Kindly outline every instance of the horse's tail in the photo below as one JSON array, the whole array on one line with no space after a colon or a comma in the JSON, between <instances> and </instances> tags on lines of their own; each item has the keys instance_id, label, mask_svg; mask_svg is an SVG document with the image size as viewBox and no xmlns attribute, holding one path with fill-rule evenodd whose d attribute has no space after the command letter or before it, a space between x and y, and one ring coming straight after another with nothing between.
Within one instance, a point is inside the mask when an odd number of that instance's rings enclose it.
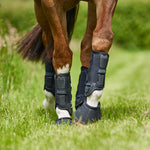
<instances>
[{"instance_id":1,"label":"horse's tail","mask_svg":"<svg viewBox=\"0 0 150 150\"><path fill-rule=\"evenodd\" d=\"M33 61L37 61L42 60L44 62L46 58L46 47L45 49L43 44L42 37L42 31L41 27L37 24L30 32L25 35L19 40L17 44L18 48L18 53L20 53L22 55L23 59L27 59ZM67 19L67 29L68 41L70 42L73 32L74 27L78 12L79 6L80 5L76 5L75 7L68 11L66 15ZM50 54L52 54L53 50L53 48L49 51L51 51ZM51 39L52 41L54 40L52 39Z\"/></svg>"},{"instance_id":2,"label":"horse's tail","mask_svg":"<svg viewBox=\"0 0 150 150\"><path fill-rule=\"evenodd\" d=\"M30 32L25 35L19 40L17 44L18 48L18 53L22 53L21 54L24 60L26 57L27 59L32 61L33 60L43 60L44 58L44 50L45 50L42 40L42 32L41 27L37 24Z\"/></svg>"}]
</instances>

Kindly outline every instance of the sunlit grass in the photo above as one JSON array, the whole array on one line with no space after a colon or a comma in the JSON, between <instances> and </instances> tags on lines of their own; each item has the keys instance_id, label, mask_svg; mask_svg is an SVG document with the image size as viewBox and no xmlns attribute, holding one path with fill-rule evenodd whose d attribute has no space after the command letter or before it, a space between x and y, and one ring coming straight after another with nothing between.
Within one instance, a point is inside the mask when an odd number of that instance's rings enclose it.
<instances>
[{"instance_id":1,"label":"sunlit grass","mask_svg":"<svg viewBox=\"0 0 150 150\"><path fill-rule=\"evenodd\" d=\"M80 125L76 126L59 126L55 125L55 121L57 118L55 111L45 112L42 108L42 102L44 98L43 90L44 80L44 73L45 75L44 66L40 63L34 63L23 61L10 44L16 35L8 31L9 34L3 39L6 43L0 47L0 136L0 150L21 150L30 149L32 150L37 149L44 150L42 149L57 150L89 150L114 150L118 149L123 150L148 150L150 146L150 76L149 78L150 70L149 68L150 64L149 58L150 54L149 50L145 51L131 52L128 50L123 49L115 45L111 48L109 62L107 70L105 89L101 99L102 119L95 123L84 126ZM6 12L3 16L7 17L10 22L14 24L20 32L25 32L32 26L31 22L26 24L22 23L23 19L17 20L9 20L11 18L9 15L11 11L15 15L22 17L24 17L15 10L19 7L26 12L26 7L30 8L32 15L34 15L32 0L24 0L24 6L17 0L12 1L8 0L1 0L2 4L2 11L4 14L4 5L9 3L6 9L12 8L9 13ZM81 45L76 41L72 43L72 49L74 50L73 61L73 65L71 70L72 90L72 101L74 110L75 112L75 97L81 65L80 60L80 52L76 45ZM76 27L75 32L77 36L83 36L79 33L84 29L86 25L80 28L78 33ZM80 5L83 7L84 3Z\"/></svg>"}]
</instances>

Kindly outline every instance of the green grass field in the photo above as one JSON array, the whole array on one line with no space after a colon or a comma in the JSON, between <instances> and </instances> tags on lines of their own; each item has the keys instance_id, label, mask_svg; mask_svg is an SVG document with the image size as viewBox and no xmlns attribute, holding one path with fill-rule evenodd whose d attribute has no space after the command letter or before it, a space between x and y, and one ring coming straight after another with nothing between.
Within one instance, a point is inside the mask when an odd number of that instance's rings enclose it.
<instances>
[{"instance_id":1,"label":"green grass field","mask_svg":"<svg viewBox=\"0 0 150 150\"><path fill-rule=\"evenodd\" d=\"M110 59L107 71L106 85L105 87L104 94L101 100L102 110L103 115L102 120L96 123L83 126L55 126L55 120L57 117L54 111L50 112L46 112L42 110L42 102L44 98L43 92L44 72L44 66L40 64L35 64L21 60L19 56L15 55L7 64L1 55L1 64L2 70L0 77L2 87L0 87L1 94L0 105L0 149L4 150L7 149L16 149L20 150L29 149L63 149L67 150L90 149L96 150L103 149L126 149L145 150L149 149L150 143L150 86L149 69L150 63L149 59L150 53L149 51L143 51L135 53L123 50L114 46L110 53ZM80 68L79 55L79 51L74 52L73 66L71 72L72 82L73 106L74 106L76 90Z\"/></svg>"},{"instance_id":2,"label":"green grass field","mask_svg":"<svg viewBox=\"0 0 150 150\"><path fill-rule=\"evenodd\" d=\"M17 4L15 5L8 0L1 0L2 6L8 6L7 9L3 7L0 10L0 29L0 54L0 150L63 150L143 150L148 150L150 146L150 66L150 50L130 51L113 45L110 51L110 58L107 70L106 81L104 93L101 99L102 119L94 124L71 126L67 125L61 126L54 125L57 118L55 111L45 112L42 108L42 103L44 99L43 89L44 81L44 66L40 63L33 63L22 60L11 45L12 41L16 36L12 27L6 27L7 21L17 28L18 34L22 34L31 28L35 21L35 17L33 20L25 21L25 16L23 16L15 10L23 4L17 0ZM73 109L74 107L76 90L80 71L80 52L77 45L80 45L73 40L74 55L73 58L73 65L71 70L73 105ZM25 10L32 9L32 2L26 0L24 7L20 10L33 15L29 16L34 18L34 14L33 10L29 12ZM11 11L13 18L8 15ZM82 2L81 7L84 5ZM75 30L76 33L77 28Z\"/></svg>"}]
</instances>

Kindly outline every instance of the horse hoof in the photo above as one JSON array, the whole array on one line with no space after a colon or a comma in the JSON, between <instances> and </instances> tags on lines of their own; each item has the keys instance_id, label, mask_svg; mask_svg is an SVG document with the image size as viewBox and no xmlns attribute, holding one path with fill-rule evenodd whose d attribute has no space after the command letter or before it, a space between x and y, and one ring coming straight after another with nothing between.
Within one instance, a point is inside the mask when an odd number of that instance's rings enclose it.
<instances>
[{"instance_id":1,"label":"horse hoof","mask_svg":"<svg viewBox=\"0 0 150 150\"><path fill-rule=\"evenodd\" d=\"M86 101L76 110L75 114L74 112L75 119L76 121L81 123L82 124L87 124L89 122L94 122L100 120L102 115L101 116L100 103L99 103L97 107L92 107L87 104Z\"/></svg>"},{"instance_id":2,"label":"horse hoof","mask_svg":"<svg viewBox=\"0 0 150 150\"><path fill-rule=\"evenodd\" d=\"M71 125L72 123L72 119L70 118L62 118L57 120L56 121L56 125L67 125L65 124Z\"/></svg>"}]
</instances>

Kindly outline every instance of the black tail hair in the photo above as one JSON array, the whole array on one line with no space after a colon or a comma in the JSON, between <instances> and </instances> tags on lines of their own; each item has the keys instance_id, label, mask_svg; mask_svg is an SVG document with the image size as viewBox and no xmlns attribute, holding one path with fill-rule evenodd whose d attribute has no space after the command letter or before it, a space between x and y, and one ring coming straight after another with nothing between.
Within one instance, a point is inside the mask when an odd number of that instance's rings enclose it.
<instances>
[{"instance_id":1,"label":"black tail hair","mask_svg":"<svg viewBox=\"0 0 150 150\"><path fill-rule=\"evenodd\" d=\"M42 39L42 31L41 27L37 24L32 30L21 38L17 43L18 53L20 53L22 55L23 59L27 59L31 61L37 61L42 60L40 61L45 62L47 56L46 52L47 48L44 48L43 42ZM68 42L70 42L72 37L73 31L79 8L79 4L67 12L66 16L67 20L67 28ZM50 49L50 54L52 54L53 50L53 48ZM51 39L52 41L54 40L52 39Z\"/></svg>"}]
</instances>

